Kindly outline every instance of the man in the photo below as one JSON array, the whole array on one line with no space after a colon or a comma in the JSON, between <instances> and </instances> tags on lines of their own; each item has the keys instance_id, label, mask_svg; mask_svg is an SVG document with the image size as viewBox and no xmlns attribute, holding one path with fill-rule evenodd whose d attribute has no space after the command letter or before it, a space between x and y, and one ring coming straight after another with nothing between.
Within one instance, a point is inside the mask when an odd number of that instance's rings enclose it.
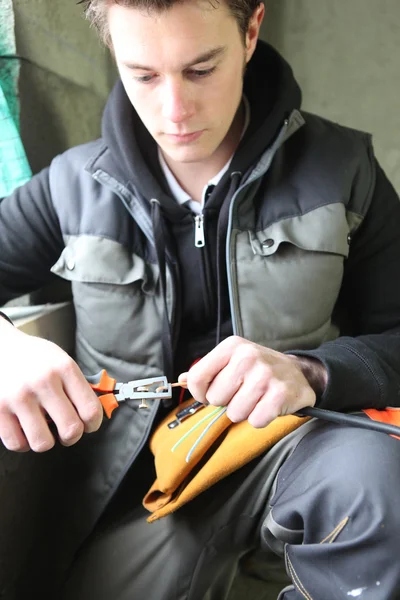
<instances>
[{"instance_id":1,"label":"man","mask_svg":"<svg viewBox=\"0 0 400 600\"><path fill-rule=\"evenodd\" d=\"M52 597L106 600L148 597L154 600L226 598L240 557L259 546L284 557L290 582L279 599L400 598L400 569L394 559L399 529L395 499L400 491L400 444L382 433L311 421L281 440L273 448L168 517L148 526L140 500L155 476L145 444L154 426L170 407L154 404L146 411L134 403L122 405L109 422L103 421L101 405L83 377L104 368L119 381L165 373L171 379L181 374L194 398L224 407L233 423L247 419L256 428L308 406L356 412L369 407L399 406L400 372L400 289L398 273L400 254L400 204L373 155L369 137L300 111L301 95L289 66L270 46L257 41L265 6L256 2L189 0L172 4L91 0L85 9L114 54L120 77L104 112L102 139L67 152L0 205L0 302L37 288L56 275L71 281L77 320L76 363L52 343L26 336L0 318L2 381L0 400L0 436L8 450L40 452L51 477L39 490L51 524L58 579ZM48 593L47 582L40 578L42 597Z\"/></svg>"}]
</instances>

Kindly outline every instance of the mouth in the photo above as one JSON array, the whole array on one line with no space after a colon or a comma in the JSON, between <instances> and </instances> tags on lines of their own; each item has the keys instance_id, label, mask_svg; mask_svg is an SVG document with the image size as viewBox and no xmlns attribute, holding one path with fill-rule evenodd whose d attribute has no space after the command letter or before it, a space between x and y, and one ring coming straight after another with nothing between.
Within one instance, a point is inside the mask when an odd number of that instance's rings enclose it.
<instances>
[{"instance_id":1,"label":"mouth","mask_svg":"<svg viewBox=\"0 0 400 600\"><path fill-rule=\"evenodd\" d=\"M195 141L202 135L203 131L204 130L200 130L191 133L179 134L170 133L166 133L164 134L171 142L179 144L180 143L189 143Z\"/></svg>"}]
</instances>

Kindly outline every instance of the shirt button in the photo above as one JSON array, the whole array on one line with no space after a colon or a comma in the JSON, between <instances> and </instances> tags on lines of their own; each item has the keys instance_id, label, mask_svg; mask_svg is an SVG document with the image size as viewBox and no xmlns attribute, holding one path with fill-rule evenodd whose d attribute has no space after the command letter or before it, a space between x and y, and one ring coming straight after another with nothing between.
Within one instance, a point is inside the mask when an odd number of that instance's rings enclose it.
<instances>
[{"instance_id":1,"label":"shirt button","mask_svg":"<svg viewBox=\"0 0 400 600\"><path fill-rule=\"evenodd\" d=\"M351 235L350 232L347 236L347 242L349 246L351 242Z\"/></svg>"},{"instance_id":2,"label":"shirt button","mask_svg":"<svg viewBox=\"0 0 400 600\"><path fill-rule=\"evenodd\" d=\"M262 247L265 249L271 248L274 244L274 240L270 238L265 240L262 243Z\"/></svg>"}]
</instances>

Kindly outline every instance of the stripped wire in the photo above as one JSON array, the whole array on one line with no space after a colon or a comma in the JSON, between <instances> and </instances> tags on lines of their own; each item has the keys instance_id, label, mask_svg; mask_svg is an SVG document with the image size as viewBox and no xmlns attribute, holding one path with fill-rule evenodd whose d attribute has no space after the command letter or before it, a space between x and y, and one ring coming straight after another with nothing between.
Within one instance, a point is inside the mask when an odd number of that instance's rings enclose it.
<instances>
[{"instance_id":1,"label":"stripped wire","mask_svg":"<svg viewBox=\"0 0 400 600\"><path fill-rule=\"evenodd\" d=\"M187 389L187 382L176 382L174 383L169 384L169 385L171 388L180 387ZM164 390L168 389L167 386L158 386L160 387L156 388L156 392L158 393Z\"/></svg>"},{"instance_id":2,"label":"stripped wire","mask_svg":"<svg viewBox=\"0 0 400 600\"><path fill-rule=\"evenodd\" d=\"M204 422L210 419L212 416L221 411L222 407L217 407L209 414L204 417L185 433L175 444L170 451L174 452L175 449L194 431Z\"/></svg>"},{"instance_id":3,"label":"stripped wire","mask_svg":"<svg viewBox=\"0 0 400 600\"><path fill-rule=\"evenodd\" d=\"M216 423L218 419L220 419L227 410L227 407L219 407L218 411L219 413L207 426L196 441L190 450L186 458L186 462L188 463L194 451L198 445L207 433L212 426L212 425ZM214 411L212 414L216 413Z\"/></svg>"}]
</instances>

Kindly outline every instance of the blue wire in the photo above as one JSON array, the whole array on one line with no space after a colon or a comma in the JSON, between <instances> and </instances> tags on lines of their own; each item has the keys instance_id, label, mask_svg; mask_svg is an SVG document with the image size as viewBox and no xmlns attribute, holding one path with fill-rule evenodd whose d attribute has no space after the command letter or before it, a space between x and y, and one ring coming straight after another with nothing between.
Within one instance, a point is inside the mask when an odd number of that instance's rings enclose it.
<instances>
[{"instance_id":1,"label":"blue wire","mask_svg":"<svg viewBox=\"0 0 400 600\"><path fill-rule=\"evenodd\" d=\"M219 413L207 426L197 440L190 450L186 458L186 460L187 464L190 460L191 456L196 448L200 442L204 437L215 422L227 411L227 407L221 408L222 410L219 411Z\"/></svg>"},{"instance_id":2,"label":"blue wire","mask_svg":"<svg viewBox=\"0 0 400 600\"><path fill-rule=\"evenodd\" d=\"M204 417L187 431L175 444L172 448L171 451L173 452L194 430L201 426L201 424L207 420L209 420L212 416L218 412L220 412L221 407L218 407Z\"/></svg>"}]
</instances>

